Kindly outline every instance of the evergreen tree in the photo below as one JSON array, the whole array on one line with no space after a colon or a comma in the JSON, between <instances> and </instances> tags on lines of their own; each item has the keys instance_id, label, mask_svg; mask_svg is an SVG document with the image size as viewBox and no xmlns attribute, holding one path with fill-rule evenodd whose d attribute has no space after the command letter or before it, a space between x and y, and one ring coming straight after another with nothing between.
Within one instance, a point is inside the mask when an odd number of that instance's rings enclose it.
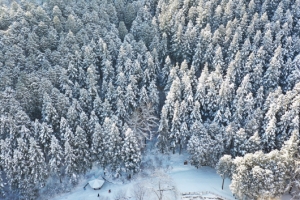
<instances>
[{"instance_id":1,"label":"evergreen tree","mask_svg":"<svg viewBox=\"0 0 300 200\"><path fill-rule=\"evenodd\" d=\"M48 94L46 93L45 92L43 99L43 106L42 111L43 121L50 125L51 126L55 128L56 131L58 127L58 115L56 110L52 104L51 100Z\"/></svg>"},{"instance_id":2,"label":"evergreen tree","mask_svg":"<svg viewBox=\"0 0 300 200\"><path fill-rule=\"evenodd\" d=\"M59 143L58 139L53 135L52 134L51 141L49 155L49 171L50 173L55 175L59 177L61 177L61 168L63 164L63 152L62 148Z\"/></svg>"},{"instance_id":3,"label":"evergreen tree","mask_svg":"<svg viewBox=\"0 0 300 200\"><path fill-rule=\"evenodd\" d=\"M73 99L72 105L69 107L66 118L70 128L71 128L72 131L75 131L77 126L79 123L79 117L80 113L82 110L81 106L80 106L78 101L75 99Z\"/></svg>"},{"instance_id":4,"label":"evergreen tree","mask_svg":"<svg viewBox=\"0 0 300 200\"><path fill-rule=\"evenodd\" d=\"M168 138L169 128L168 114L167 108L164 106L162 109L161 114L159 126L158 131L157 143L156 144L157 148L163 153L167 152L169 148L169 142Z\"/></svg>"},{"instance_id":5,"label":"evergreen tree","mask_svg":"<svg viewBox=\"0 0 300 200\"><path fill-rule=\"evenodd\" d=\"M276 118L277 117L273 116L267 125L265 132L262 138L262 141L264 145L265 150L268 152L272 150L276 147L275 143L276 131Z\"/></svg>"},{"instance_id":6,"label":"evergreen tree","mask_svg":"<svg viewBox=\"0 0 300 200\"><path fill-rule=\"evenodd\" d=\"M99 118L101 116L102 112L102 101L101 99L97 94L93 102L93 111L91 113L95 112L93 113Z\"/></svg>"},{"instance_id":7,"label":"evergreen tree","mask_svg":"<svg viewBox=\"0 0 300 200\"><path fill-rule=\"evenodd\" d=\"M214 166L215 162L214 164L212 158L213 154L213 150L212 146L214 145L213 142L213 141L210 136L207 133L200 136L194 135L192 135L189 141L187 149L191 155L190 157L191 161L191 163L197 167L197 168L203 166Z\"/></svg>"},{"instance_id":8,"label":"evergreen tree","mask_svg":"<svg viewBox=\"0 0 300 200\"><path fill-rule=\"evenodd\" d=\"M104 153L105 159L109 160L108 161L108 163L113 171L117 171L117 168L118 170L120 164L120 160L121 148L122 143L119 130L116 124L115 123L110 126L110 130L108 130L108 136L107 134L104 138L105 143L104 146Z\"/></svg>"},{"instance_id":9,"label":"evergreen tree","mask_svg":"<svg viewBox=\"0 0 300 200\"><path fill-rule=\"evenodd\" d=\"M90 155L89 150L89 146L87 140L86 132L79 126L77 126L76 129L74 136L73 147L73 152L75 155L77 159L75 160L78 172L81 173L85 173L89 167L91 167Z\"/></svg>"},{"instance_id":10,"label":"evergreen tree","mask_svg":"<svg viewBox=\"0 0 300 200\"><path fill-rule=\"evenodd\" d=\"M156 111L157 114L159 111L160 102L160 98L158 88L155 83L155 79L153 79L150 83L150 84L147 90L148 92L148 97L152 97L148 100L150 100L151 106L153 106L155 111Z\"/></svg>"},{"instance_id":11,"label":"evergreen tree","mask_svg":"<svg viewBox=\"0 0 300 200\"><path fill-rule=\"evenodd\" d=\"M127 28L126 27L124 22L122 21L120 21L119 24L118 28L119 34L119 38L120 36L121 40L123 40L125 36L128 32Z\"/></svg>"},{"instance_id":12,"label":"evergreen tree","mask_svg":"<svg viewBox=\"0 0 300 200\"><path fill-rule=\"evenodd\" d=\"M77 157L74 152L74 150L71 145L70 145L68 140L66 140L64 147L64 164L65 170L64 170L66 174L70 179L70 183L75 184L78 182L78 172L79 174L78 167L78 163L76 162L77 158Z\"/></svg>"},{"instance_id":13,"label":"evergreen tree","mask_svg":"<svg viewBox=\"0 0 300 200\"><path fill-rule=\"evenodd\" d=\"M99 74L94 65L90 65L87 70L87 84L86 82L88 89L88 93L91 99L90 101L91 101L90 103L95 100L96 96L97 98L99 88L98 84L100 80Z\"/></svg>"},{"instance_id":14,"label":"evergreen tree","mask_svg":"<svg viewBox=\"0 0 300 200\"><path fill-rule=\"evenodd\" d=\"M43 187L45 184L46 179L48 175L48 173L46 167L45 159L44 155L39 146L35 140L35 139L31 137L29 142L30 142L29 146L28 155L30 159L29 161L29 165L30 175L29 179L30 181L28 184L33 187Z\"/></svg>"},{"instance_id":15,"label":"evergreen tree","mask_svg":"<svg viewBox=\"0 0 300 200\"><path fill-rule=\"evenodd\" d=\"M270 90L277 88L280 75L280 69L282 65L283 61L282 60L281 46L280 46L275 50L274 54L275 55L271 58L269 66L265 73L264 78L265 82L264 83L269 89Z\"/></svg>"},{"instance_id":16,"label":"evergreen tree","mask_svg":"<svg viewBox=\"0 0 300 200\"><path fill-rule=\"evenodd\" d=\"M4 198L6 196L5 193L4 186L5 188L6 182L3 180L2 175L2 171L0 171L0 184L1 182L0 187L1 191L0 196Z\"/></svg>"},{"instance_id":17,"label":"evergreen tree","mask_svg":"<svg viewBox=\"0 0 300 200\"><path fill-rule=\"evenodd\" d=\"M101 125L100 126L99 122L95 122L94 129L92 137L92 159L97 162L101 162L99 161L103 158L100 157L103 152L102 150L103 146L103 137L104 139L102 132L103 134L103 131Z\"/></svg>"},{"instance_id":18,"label":"evergreen tree","mask_svg":"<svg viewBox=\"0 0 300 200\"><path fill-rule=\"evenodd\" d=\"M136 136L135 137L135 133L129 128L125 133L125 136L124 143L122 147L122 159L124 163L126 172L127 173L129 178L135 173L139 172L140 168L141 156L141 150L139 146L139 143Z\"/></svg>"},{"instance_id":19,"label":"evergreen tree","mask_svg":"<svg viewBox=\"0 0 300 200\"><path fill-rule=\"evenodd\" d=\"M202 107L204 108L202 109L206 109L204 101L205 101L205 98L204 97L206 93L205 87L205 83L207 79L208 75L208 69L207 64L206 64L202 72L200 78L199 76L198 83L196 88L196 92L194 98L194 99L199 101L200 102Z\"/></svg>"},{"instance_id":20,"label":"evergreen tree","mask_svg":"<svg viewBox=\"0 0 300 200\"><path fill-rule=\"evenodd\" d=\"M50 150L51 137L53 136L53 131L51 127L52 126L47 125L46 123L42 123L40 129L39 136L39 140L42 151L43 152L46 157ZM48 161L47 156L46 159L46 161Z\"/></svg>"}]
</instances>

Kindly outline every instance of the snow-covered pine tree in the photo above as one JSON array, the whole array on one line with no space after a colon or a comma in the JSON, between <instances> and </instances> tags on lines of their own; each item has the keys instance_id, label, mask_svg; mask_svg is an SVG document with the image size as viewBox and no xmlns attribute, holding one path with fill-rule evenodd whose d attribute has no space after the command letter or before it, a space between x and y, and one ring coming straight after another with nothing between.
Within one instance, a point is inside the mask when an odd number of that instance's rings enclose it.
<instances>
[{"instance_id":1,"label":"snow-covered pine tree","mask_svg":"<svg viewBox=\"0 0 300 200\"><path fill-rule=\"evenodd\" d=\"M168 112L166 107L164 106L162 109L160 119L158 130L158 133L156 147L163 153L165 153L169 151L170 144L168 138L169 138L168 136L170 127L168 117Z\"/></svg>"},{"instance_id":2,"label":"snow-covered pine tree","mask_svg":"<svg viewBox=\"0 0 300 200\"><path fill-rule=\"evenodd\" d=\"M121 152L122 140L120 136L120 132L118 127L117 127L116 123L112 123L114 124L111 124L110 129L107 136L104 136L104 142L105 140L104 146L106 150L103 154L108 161L109 166L113 172L117 172L119 170L120 162L120 157L122 153Z\"/></svg>"},{"instance_id":3,"label":"snow-covered pine tree","mask_svg":"<svg viewBox=\"0 0 300 200\"><path fill-rule=\"evenodd\" d=\"M138 139L133 131L132 131L129 127L125 133L125 136L124 143L122 147L122 161L124 162L125 170L125 171L129 178L131 178L133 174L137 173L140 169L141 155L141 149L139 146L139 144Z\"/></svg>"},{"instance_id":4,"label":"snow-covered pine tree","mask_svg":"<svg viewBox=\"0 0 300 200\"><path fill-rule=\"evenodd\" d=\"M59 122L58 115L56 110L52 104L52 103L51 99L47 93L45 93L43 99L43 104L42 111L43 121L45 122L54 128L55 126L55 130L57 130L59 126L58 124Z\"/></svg>"},{"instance_id":5,"label":"snow-covered pine tree","mask_svg":"<svg viewBox=\"0 0 300 200\"><path fill-rule=\"evenodd\" d=\"M73 145L73 152L75 155L77 159L75 160L77 167L78 172L81 173L85 173L91 166L91 159L89 149L89 145L87 139L87 135L85 131L79 126L77 126L76 129L74 136Z\"/></svg>"},{"instance_id":6,"label":"snow-covered pine tree","mask_svg":"<svg viewBox=\"0 0 300 200\"><path fill-rule=\"evenodd\" d=\"M41 124L38 139L39 143L43 153L45 155L46 161L47 163L48 161L47 155L50 149L51 138L53 134L53 132L52 127L44 122L44 123Z\"/></svg>"},{"instance_id":7,"label":"snow-covered pine tree","mask_svg":"<svg viewBox=\"0 0 300 200\"><path fill-rule=\"evenodd\" d=\"M0 173L0 192L1 190L0 195L3 199L6 195L5 194L5 190L4 189L6 185L6 182L3 180L2 175L3 174L1 170Z\"/></svg>"},{"instance_id":8,"label":"snow-covered pine tree","mask_svg":"<svg viewBox=\"0 0 300 200\"><path fill-rule=\"evenodd\" d=\"M254 152L258 151L262 150L262 146L260 137L257 131L248 139L248 140L246 144L246 152L249 153L256 153Z\"/></svg>"},{"instance_id":9,"label":"snow-covered pine tree","mask_svg":"<svg viewBox=\"0 0 300 200\"><path fill-rule=\"evenodd\" d=\"M215 153L215 147L217 143L217 141L213 140L211 136L208 134L207 130L203 125L200 131L202 131L197 133L197 132L193 134L188 142L187 147L187 149L191 155L190 157L191 161L191 163L197 167L208 166L215 166L218 160L217 156L219 152L218 153L218 149Z\"/></svg>"},{"instance_id":10,"label":"snow-covered pine tree","mask_svg":"<svg viewBox=\"0 0 300 200\"><path fill-rule=\"evenodd\" d=\"M63 159L64 155L63 154L63 150L59 143L58 139L53 135L52 135L51 139L50 150L48 154L49 158L49 175L53 175L58 177L61 178L62 173L61 169L63 165Z\"/></svg>"},{"instance_id":11,"label":"snow-covered pine tree","mask_svg":"<svg viewBox=\"0 0 300 200\"><path fill-rule=\"evenodd\" d=\"M75 184L78 182L78 177L79 173L78 168L78 163L76 162L77 158L74 152L74 150L71 145L70 145L68 140L65 141L64 150L64 171L66 175L70 178L70 183Z\"/></svg>"},{"instance_id":12,"label":"snow-covered pine tree","mask_svg":"<svg viewBox=\"0 0 300 200\"><path fill-rule=\"evenodd\" d=\"M46 180L48 176L47 168L46 167L45 156L39 146L35 139L31 137L29 140L29 146L28 155L29 159L28 162L29 176L27 180L28 181L26 185L28 192L31 191L30 194L33 196L37 196L36 192L37 192L36 188L44 187Z\"/></svg>"}]
</instances>

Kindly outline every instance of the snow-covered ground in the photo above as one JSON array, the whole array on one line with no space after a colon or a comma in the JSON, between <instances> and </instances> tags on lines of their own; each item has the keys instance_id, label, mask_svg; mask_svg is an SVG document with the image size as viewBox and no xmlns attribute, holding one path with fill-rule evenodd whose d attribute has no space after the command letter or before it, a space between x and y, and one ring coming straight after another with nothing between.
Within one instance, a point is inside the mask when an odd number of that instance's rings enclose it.
<instances>
[{"instance_id":1,"label":"snow-covered ground","mask_svg":"<svg viewBox=\"0 0 300 200\"><path fill-rule=\"evenodd\" d=\"M177 192L177 198L180 199L180 193L197 192L206 192L208 191L218 195L224 197L224 199L234 199L229 189L230 180L226 180L224 186L224 190L221 189L222 179L216 174L215 170L209 167L205 167L198 169L190 165L183 165L184 161L188 155L175 155L177 154L169 156L171 157L166 156L162 157L163 165L166 166L170 166L166 172L172 180L172 184L176 186ZM102 174L102 171L96 172L98 171L94 170L93 175L86 180L82 180L78 186L68 193L61 194L52 199L57 200L92 200L107 199L111 200L116 199L117 196L126 193L126 197L129 199L133 199L133 191L137 184L148 185L145 187L149 188L149 182L147 177L135 177L135 179L128 183L123 184L111 183L106 182L103 187L99 190L94 190L87 185L86 190L83 189L84 186L88 181L98 177ZM169 195L168 199L176 198ZM110 188L111 193L107 193ZM98 196L99 193L100 199ZM154 198L154 195L151 196Z\"/></svg>"},{"instance_id":2,"label":"snow-covered ground","mask_svg":"<svg viewBox=\"0 0 300 200\"><path fill-rule=\"evenodd\" d=\"M202 197L206 197L208 199L218 199L212 197L221 197L224 199L233 200L234 198L229 188L230 180L226 178L224 185L224 190L221 189L222 179L213 168L208 167L204 167L197 169L189 164L184 166L184 161L187 157L187 155L176 155L164 156L159 156L162 162L161 167L169 169L164 171L172 179L172 185L174 185L177 190L177 195L171 195L166 193L165 198L170 200L181 199L181 195L190 193L196 197L195 193L201 194ZM100 190L94 190L87 185L86 190L82 189L88 181L101 176L102 172L95 169L91 173L92 175L85 180L82 180L78 186L68 193L58 195L52 200L114 200L122 196L126 196L126 199L130 199L135 200L133 193L134 189L138 185L143 185L147 188L151 188L151 184L149 184L151 178L143 176L136 177L131 181L127 183L110 183L106 182ZM145 199L146 200L156 199L154 193L150 191ZM284 196L284 200L290 199L290 196ZM111 193L107 193L110 188ZM186 200L190 198L183 198L182 199Z\"/></svg>"},{"instance_id":3,"label":"snow-covered ground","mask_svg":"<svg viewBox=\"0 0 300 200\"><path fill-rule=\"evenodd\" d=\"M172 155L171 161L171 165L173 168L169 173L173 179L180 193L195 192L211 192L221 196L227 199L234 199L234 198L229 188L230 180L226 178L224 185L224 189L221 188L222 184L222 180L220 176L216 172L213 168L209 167L203 167L197 170L194 166L188 165L183 165L184 159L187 156Z\"/></svg>"}]
</instances>

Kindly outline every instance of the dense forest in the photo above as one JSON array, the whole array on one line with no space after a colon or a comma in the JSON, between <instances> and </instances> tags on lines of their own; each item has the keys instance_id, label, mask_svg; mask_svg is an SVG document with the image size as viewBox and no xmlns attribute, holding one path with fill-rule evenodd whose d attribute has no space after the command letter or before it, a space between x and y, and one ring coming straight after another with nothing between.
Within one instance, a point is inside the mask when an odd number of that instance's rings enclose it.
<instances>
[{"instance_id":1,"label":"dense forest","mask_svg":"<svg viewBox=\"0 0 300 200\"><path fill-rule=\"evenodd\" d=\"M208 166L215 167L221 176L232 180L231 189L237 199L274 198L288 191L296 199L300 199L300 156L299 152L300 82L300 0L104 0L70 0L18 1L0 0L0 199L42 199L43 195L50 196L73 187L78 183L78 178L94 166L105 168L106 175L115 178L125 177L129 179L140 171L146 142L155 142L158 151L165 154L189 151L190 160L195 167Z\"/></svg>"}]
</instances>

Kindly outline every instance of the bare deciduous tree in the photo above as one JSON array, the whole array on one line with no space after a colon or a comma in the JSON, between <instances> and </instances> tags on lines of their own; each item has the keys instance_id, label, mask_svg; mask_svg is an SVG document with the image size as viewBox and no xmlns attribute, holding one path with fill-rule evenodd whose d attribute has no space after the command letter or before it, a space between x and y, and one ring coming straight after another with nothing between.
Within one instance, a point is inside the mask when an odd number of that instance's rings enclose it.
<instances>
[{"instance_id":1,"label":"bare deciduous tree","mask_svg":"<svg viewBox=\"0 0 300 200\"><path fill-rule=\"evenodd\" d=\"M136 184L133 191L133 194L136 200L144 200L146 195L147 195L148 191L148 189L144 186L140 184Z\"/></svg>"},{"instance_id":2,"label":"bare deciduous tree","mask_svg":"<svg viewBox=\"0 0 300 200\"><path fill-rule=\"evenodd\" d=\"M117 200L126 200L127 199L126 196L126 191L125 191L121 189L122 190L120 190L115 194L114 199Z\"/></svg>"},{"instance_id":3,"label":"bare deciduous tree","mask_svg":"<svg viewBox=\"0 0 300 200\"><path fill-rule=\"evenodd\" d=\"M132 114L126 121L128 125L132 130L133 132L137 133L140 143L143 144L143 141L150 140L152 139L152 134L153 130L158 124L158 119L155 115L154 113L155 113L153 105L149 103L147 103L136 109Z\"/></svg>"},{"instance_id":4,"label":"bare deciduous tree","mask_svg":"<svg viewBox=\"0 0 300 200\"><path fill-rule=\"evenodd\" d=\"M151 182L151 189L154 193L158 200L169 199L177 199L177 190L174 184L172 179L163 171L162 170L158 170L154 172Z\"/></svg>"}]
</instances>

